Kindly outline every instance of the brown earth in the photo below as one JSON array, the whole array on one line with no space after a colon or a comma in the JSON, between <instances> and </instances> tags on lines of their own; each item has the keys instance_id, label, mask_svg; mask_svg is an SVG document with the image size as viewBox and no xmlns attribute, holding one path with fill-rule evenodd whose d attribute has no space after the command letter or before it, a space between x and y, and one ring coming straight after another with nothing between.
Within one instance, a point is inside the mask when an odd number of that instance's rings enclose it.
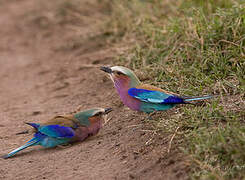
<instances>
[{"instance_id":1,"label":"brown earth","mask_svg":"<svg viewBox=\"0 0 245 180\"><path fill-rule=\"evenodd\" d=\"M60 0L47 1L43 0L1 0L0 5L0 116L0 137L1 147L0 154L5 154L23 144L33 136L29 134L21 135L14 135L28 128L23 122L40 122L59 114L68 114L78 110L94 107L111 107L115 110L109 115L112 119L104 126L97 136L91 137L84 142L63 148L59 147L51 149L45 149L39 146L26 149L10 159L0 159L0 179L128 179L187 179L187 168L180 153L176 150L174 144L171 153L167 153L169 142L171 137L162 135L152 130L151 125L143 121L147 116L131 111L122 105L116 93L110 80L98 67L105 64L113 64L113 58L121 51L116 45L112 47L107 44L105 39L100 34L99 26L105 19L104 7L95 1L81 0L79 10Z\"/></svg>"}]
</instances>

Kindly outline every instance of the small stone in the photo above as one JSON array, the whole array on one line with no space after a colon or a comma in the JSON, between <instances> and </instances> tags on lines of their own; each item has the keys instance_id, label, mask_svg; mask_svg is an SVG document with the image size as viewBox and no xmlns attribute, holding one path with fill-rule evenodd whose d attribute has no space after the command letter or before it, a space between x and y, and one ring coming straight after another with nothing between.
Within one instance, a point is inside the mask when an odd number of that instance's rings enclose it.
<instances>
[{"instance_id":1,"label":"small stone","mask_svg":"<svg viewBox=\"0 0 245 180\"><path fill-rule=\"evenodd\" d=\"M131 179L135 179L135 175L131 174L129 174L129 178Z\"/></svg>"},{"instance_id":2,"label":"small stone","mask_svg":"<svg viewBox=\"0 0 245 180\"><path fill-rule=\"evenodd\" d=\"M34 115L37 115L41 114L41 111L33 111L32 114L32 115L36 116Z\"/></svg>"}]
</instances>

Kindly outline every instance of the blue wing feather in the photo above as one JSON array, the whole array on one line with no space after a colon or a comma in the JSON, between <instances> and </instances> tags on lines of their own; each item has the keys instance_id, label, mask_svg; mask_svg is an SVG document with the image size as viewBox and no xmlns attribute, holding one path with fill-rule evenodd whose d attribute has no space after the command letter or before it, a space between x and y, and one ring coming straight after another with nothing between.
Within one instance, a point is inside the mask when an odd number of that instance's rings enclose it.
<instances>
[{"instance_id":1,"label":"blue wing feather","mask_svg":"<svg viewBox=\"0 0 245 180\"><path fill-rule=\"evenodd\" d=\"M148 90L144 89L142 89L132 88L128 90L128 94L133 97L145 102L155 103L162 104L178 104L185 103L183 99L180 97L173 95L164 93L164 92Z\"/></svg>"},{"instance_id":2,"label":"blue wing feather","mask_svg":"<svg viewBox=\"0 0 245 180\"><path fill-rule=\"evenodd\" d=\"M34 137L24 145L12 151L6 155L2 156L2 158L6 158L4 159L11 157L20 151L21 151L27 148L28 147L36 145L41 145L47 148L54 147L61 144L65 144L70 142L72 141L72 137L76 134L75 133L72 128L58 125L51 125L41 126L40 124L34 123L26 123L29 125L35 128L37 131L34 135Z\"/></svg>"},{"instance_id":3,"label":"blue wing feather","mask_svg":"<svg viewBox=\"0 0 245 180\"><path fill-rule=\"evenodd\" d=\"M48 137L61 138L72 138L75 134L74 130L70 127L66 127L58 125L49 125L45 126L40 126L38 129L38 131L45 135L50 136Z\"/></svg>"}]
</instances>

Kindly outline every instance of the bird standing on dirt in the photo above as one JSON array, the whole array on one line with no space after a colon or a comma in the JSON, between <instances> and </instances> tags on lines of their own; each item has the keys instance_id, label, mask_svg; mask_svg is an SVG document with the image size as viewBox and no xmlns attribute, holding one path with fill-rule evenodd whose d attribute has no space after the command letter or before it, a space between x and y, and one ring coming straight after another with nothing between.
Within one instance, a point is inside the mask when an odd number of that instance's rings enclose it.
<instances>
[{"instance_id":1,"label":"bird standing on dirt","mask_svg":"<svg viewBox=\"0 0 245 180\"><path fill-rule=\"evenodd\" d=\"M211 95L194 97L182 96L166 91L157 87L141 83L135 74L129 69L125 67L119 66L115 66L113 67L101 67L101 70L109 74L120 97L123 103L131 109L133 110L146 112L147 113L151 113L156 111L160 111L167 110L173 107L178 104L191 104L190 101L194 101L208 99L214 97Z\"/></svg>"},{"instance_id":2,"label":"bird standing on dirt","mask_svg":"<svg viewBox=\"0 0 245 180\"><path fill-rule=\"evenodd\" d=\"M111 107L106 109L100 108L94 108L77 113L73 115L61 116L57 116L53 118L42 124L32 123L26 123L31 126L35 129L35 133L32 139L22 146L14 150L8 154L2 157L6 159L14 155L18 152L26 148L31 146L40 145L46 148L49 148L74 142L78 141L82 141L88 137L88 136L97 134L102 126L103 121L106 114L112 111Z\"/></svg>"}]
</instances>

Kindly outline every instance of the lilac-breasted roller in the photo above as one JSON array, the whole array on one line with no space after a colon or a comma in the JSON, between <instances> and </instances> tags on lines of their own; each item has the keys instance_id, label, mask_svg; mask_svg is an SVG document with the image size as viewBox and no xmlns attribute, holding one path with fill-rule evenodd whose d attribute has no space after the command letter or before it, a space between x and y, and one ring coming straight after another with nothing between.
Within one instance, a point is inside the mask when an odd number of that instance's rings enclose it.
<instances>
[{"instance_id":1,"label":"lilac-breasted roller","mask_svg":"<svg viewBox=\"0 0 245 180\"><path fill-rule=\"evenodd\" d=\"M93 108L95 109L84 110L86 111L79 112L73 115L57 116L41 124L35 123L25 123L33 127L35 131L34 136L32 139L22 146L18 148L3 156L4 159L11 157L20 151L26 148L31 146L40 145L46 148L49 148L57 146L75 142L77 141L81 141L85 140L88 136L97 134L102 126L103 121L104 119L104 115L112 111L112 108Z\"/></svg>"},{"instance_id":2,"label":"lilac-breasted roller","mask_svg":"<svg viewBox=\"0 0 245 180\"><path fill-rule=\"evenodd\" d=\"M133 71L125 67L119 66L115 66L111 67L101 67L101 70L109 74L120 97L123 103L131 109L133 110L147 112L145 113L150 113L156 111L160 111L167 110L173 107L178 104L190 104L190 101L194 101L208 99L213 97L212 95L200 96L191 97L185 96L180 96L174 93L169 92L154 86L145 84L142 84Z\"/></svg>"}]
</instances>

